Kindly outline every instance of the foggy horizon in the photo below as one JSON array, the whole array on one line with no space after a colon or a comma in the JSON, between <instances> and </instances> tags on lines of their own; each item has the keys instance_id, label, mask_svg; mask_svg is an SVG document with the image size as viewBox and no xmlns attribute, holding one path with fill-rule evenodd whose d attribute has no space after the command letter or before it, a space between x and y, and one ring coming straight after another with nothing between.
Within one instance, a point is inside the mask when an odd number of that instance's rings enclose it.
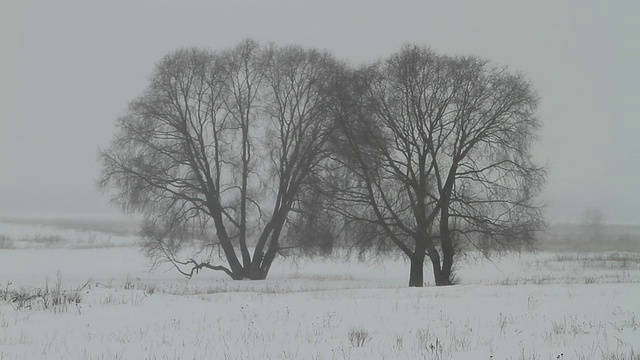
<instances>
[{"instance_id":1,"label":"foggy horizon","mask_svg":"<svg viewBox=\"0 0 640 360\"><path fill-rule=\"evenodd\" d=\"M640 128L636 107L640 95L637 65L640 59L639 22L640 4L629 1L604 4L592 1L577 3L544 1L531 4L514 4L498 0L480 4L469 1L454 4L406 2L387 4L381 1L344 4L338 1L293 3L288 1L227 3L192 1L181 4L164 2L148 7L143 4L118 1L90 5L81 1L38 2L0 4L0 38L3 44L0 55L0 216L119 218L124 217L94 185L99 173L97 147L107 147L114 132L116 118L124 113L128 103L144 91L155 63L165 54L182 47L195 46L219 50L235 45L244 38L253 38L264 44L271 42L324 49L356 65L391 55L407 42L429 46L438 53L477 55L521 73L531 82L542 99L538 114L543 125L534 155L539 163L548 164L549 176L542 198L548 205L545 217L552 222L579 222L584 210L595 209L603 212L606 223L640 224L640 169L640 143L637 139Z\"/></svg>"}]
</instances>

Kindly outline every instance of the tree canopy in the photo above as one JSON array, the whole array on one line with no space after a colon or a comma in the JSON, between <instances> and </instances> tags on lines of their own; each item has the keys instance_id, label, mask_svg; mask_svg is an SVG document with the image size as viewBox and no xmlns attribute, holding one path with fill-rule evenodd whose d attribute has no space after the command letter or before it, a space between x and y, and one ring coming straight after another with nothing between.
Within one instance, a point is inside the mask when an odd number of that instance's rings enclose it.
<instances>
[{"instance_id":1,"label":"tree canopy","mask_svg":"<svg viewBox=\"0 0 640 360\"><path fill-rule=\"evenodd\" d=\"M276 256L288 247L304 245L330 247L338 234L347 242L363 248L396 248L411 260L410 286L422 286L424 258L431 260L436 285L454 283L453 260L464 244L475 246L482 240L506 246L532 242L535 231L542 226L542 209L537 199L547 171L530 158L540 124L536 114L539 98L525 77L477 57L440 55L425 47L407 45L389 57L359 68L350 67L326 52L294 46L263 46L248 39L231 49L218 52L194 48L180 49L165 56L155 67L148 87L116 122L118 130L110 146L99 152L102 169L99 187L113 190L113 200L127 212L144 214L146 222L143 235L146 254L159 261L168 261L187 277L204 268L223 271L234 279L265 279Z\"/></svg>"}]
</instances>

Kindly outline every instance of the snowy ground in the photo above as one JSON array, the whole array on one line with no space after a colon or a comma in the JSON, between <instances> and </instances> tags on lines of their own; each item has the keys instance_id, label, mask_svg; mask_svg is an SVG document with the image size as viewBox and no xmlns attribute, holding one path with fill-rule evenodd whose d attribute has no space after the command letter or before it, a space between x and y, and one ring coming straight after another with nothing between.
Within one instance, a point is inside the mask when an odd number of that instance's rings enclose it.
<instances>
[{"instance_id":1,"label":"snowy ground","mask_svg":"<svg viewBox=\"0 0 640 360\"><path fill-rule=\"evenodd\" d=\"M296 262L279 259L266 282L228 281L222 274L206 272L189 281L165 266L150 272L148 263L135 246L135 238L94 232L0 223L0 287L5 298L0 297L0 359L379 359L640 359L640 254L618 253L591 254L579 253L543 253L497 256L490 262L481 257L465 257L457 273L462 283L454 287L407 289L408 264L399 258L370 263L301 259ZM49 289L52 293L59 285L68 297L78 296L80 303L44 304L41 299L19 302L9 300L7 294L34 294Z\"/></svg>"}]
</instances>

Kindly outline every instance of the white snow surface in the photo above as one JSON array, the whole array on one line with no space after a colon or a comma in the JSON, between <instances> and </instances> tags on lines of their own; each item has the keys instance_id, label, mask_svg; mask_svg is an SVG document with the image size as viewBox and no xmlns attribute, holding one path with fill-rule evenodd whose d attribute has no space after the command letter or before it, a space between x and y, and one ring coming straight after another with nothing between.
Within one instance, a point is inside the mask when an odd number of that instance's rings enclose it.
<instances>
[{"instance_id":1,"label":"white snow surface","mask_svg":"<svg viewBox=\"0 0 640 360\"><path fill-rule=\"evenodd\" d=\"M458 270L460 285L434 288L429 263L425 263L426 288L407 288L409 265L401 257L365 262L339 257L328 259L277 259L267 281L232 281L219 272L203 271L189 281L166 264L154 269L135 245L136 237L119 237L102 233L0 223L0 241L4 234L6 248L0 248L0 287L5 295L51 288L59 278L68 294L86 284L78 304L46 308L35 303L29 308L20 308L9 299L0 299L0 360L33 359L425 359L638 359L640 352L640 254L620 253L525 253L492 256L492 262L476 254L461 258Z\"/></svg>"}]
</instances>

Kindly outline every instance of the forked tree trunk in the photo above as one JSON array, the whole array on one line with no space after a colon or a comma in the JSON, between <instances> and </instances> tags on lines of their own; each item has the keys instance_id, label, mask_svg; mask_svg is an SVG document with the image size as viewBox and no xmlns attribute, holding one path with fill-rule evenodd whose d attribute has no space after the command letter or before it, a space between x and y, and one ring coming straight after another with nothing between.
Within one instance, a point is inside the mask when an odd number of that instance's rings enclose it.
<instances>
[{"instance_id":1,"label":"forked tree trunk","mask_svg":"<svg viewBox=\"0 0 640 360\"><path fill-rule=\"evenodd\" d=\"M279 249L279 244L278 244L285 221L288 210L284 211L280 210L267 225L260 237L257 245L254 251L252 260L250 266L246 271L246 278L253 280L262 280L266 279L272 264L276 257Z\"/></svg>"},{"instance_id":2,"label":"forked tree trunk","mask_svg":"<svg viewBox=\"0 0 640 360\"><path fill-rule=\"evenodd\" d=\"M443 252L442 259L438 252L434 252L433 254L430 254L430 259L432 263L434 278L436 286L443 286L452 285L452 281L451 277L452 273L453 257L453 246L447 246L443 248Z\"/></svg>"},{"instance_id":3,"label":"forked tree trunk","mask_svg":"<svg viewBox=\"0 0 640 360\"><path fill-rule=\"evenodd\" d=\"M267 276L276 254L271 254L271 249L265 254L264 252L258 253L254 253L254 258L251 265L248 269L244 269L244 274L243 279L258 280L264 280Z\"/></svg>"},{"instance_id":4,"label":"forked tree trunk","mask_svg":"<svg viewBox=\"0 0 640 360\"><path fill-rule=\"evenodd\" d=\"M246 278L252 280L262 280L266 279L268 273L263 271L259 268L252 268L247 271Z\"/></svg>"}]
</instances>

